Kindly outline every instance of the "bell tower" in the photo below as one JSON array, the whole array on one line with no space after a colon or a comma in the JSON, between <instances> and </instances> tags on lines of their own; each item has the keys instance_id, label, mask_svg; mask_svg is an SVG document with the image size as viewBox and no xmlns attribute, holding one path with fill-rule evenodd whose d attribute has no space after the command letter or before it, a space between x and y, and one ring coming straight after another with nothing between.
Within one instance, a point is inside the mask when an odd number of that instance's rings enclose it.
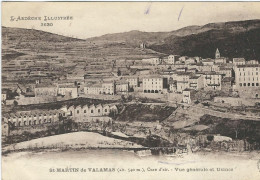
<instances>
[{"instance_id":1,"label":"bell tower","mask_svg":"<svg viewBox=\"0 0 260 180\"><path fill-rule=\"evenodd\" d=\"M217 47L216 51L215 56L216 59L220 58L220 53Z\"/></svg>"}]
</instances>

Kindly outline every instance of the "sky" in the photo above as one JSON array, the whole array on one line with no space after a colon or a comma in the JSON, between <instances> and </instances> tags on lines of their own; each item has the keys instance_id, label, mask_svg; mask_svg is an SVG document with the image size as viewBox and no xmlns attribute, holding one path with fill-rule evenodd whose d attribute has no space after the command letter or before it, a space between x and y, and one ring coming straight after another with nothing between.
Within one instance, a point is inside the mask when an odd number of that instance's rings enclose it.
<instances>
[{"instance_id":1,"label":"sky","mask_svg":"<svg viewBox=\"0 0 260 180\"><path fill-rule=\"evenodd\" d=\"M71 36L83 39L112 33L125 32L133 30L137 30L149 32L168 31L172 31L184 27L192 25L204 25L208 23L232 21L255 19L260 19L260 2L2 2L2 26L10 27L31 28L42 30L67 36ZM44 21L44 16L54 17L61 16L72 16L73 20L63 20L49 21L46 23L52 23L52 26L43 26L46 21ZM10 21L12 15L14 18L21 17L41 17L41 20L26 20Z\"/></svg>"}]
</instances>

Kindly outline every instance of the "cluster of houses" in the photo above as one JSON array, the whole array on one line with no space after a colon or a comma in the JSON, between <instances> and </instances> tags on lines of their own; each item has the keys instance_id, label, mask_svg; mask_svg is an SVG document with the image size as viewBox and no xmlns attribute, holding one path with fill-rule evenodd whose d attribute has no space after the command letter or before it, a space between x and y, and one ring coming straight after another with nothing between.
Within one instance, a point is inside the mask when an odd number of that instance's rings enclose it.
<instances>
[{"instance_id":1,"label":"cluster of houses","mask_svg":"<svg viewBox=\"0 0 260 180\"><path fill-rule=\"evenodd\" d=\"M260 80L260 66L258 60L253 60L247 61L243 58L235 58L231 61L228 61L229 58L221 57L218 49L217 48L214 59L209 58L205 59L198 57L191 57L174 55L170 55L166 57L156 57L133 61L126 69L132 70L136 74L126 75L121 71L120 75L111 73L107 78L102 77L97 81L92 81L91 77L75 81L69 78L64 82L60 81L48 84L37 82L33 89L34 93L34 97L28 98L33 102L41 103L36 100L42 99L41 102L50 101L55 101L55 99L51 99L46 100L47 97L55 97L59 96L69 98L76 98L81 96L96 95L108 95L129 94L133 92L141 94L166 94L170 93L175 94L183 94L183 102L191 102L191 98L187 100L187 94L195 94L193 93L200 90L209 91L217 91L238 92L241 97L252 98L259 98L260 90L259 86ZM2 93L2 101L6 99L7 95ZM23 98L21 103L26 102L26 98Z\"/></svg>"},{"instance_id":2,"label":"cluster of houses","mask_svg":"<svg viewBox=\"0 0 260 180\"><path fill-rule=\"evenodd\" d=\"M220 56L219 50L217 48L215 55L215 59L202 59L198 57L191 57L174 55L170 55L166 57L158 57L143 59L135 63L129 68L149 69L149 73L144 75L141 74L132 76L122 76L124 83L117 82L117 80L112 81L109 83L95 84L84 88L84 92L87 94L108 94L113 95L119 92L127 93L131 90L140 92L141 93L156 93L160 94L169 93L184 93L187 97L187 91L198 91L202 89L206 91L222 90L223 91L240 91L244 90L248 91L249 98L258 98L259 86L260 81L259 70L260 66L257 60L253 60L247 61L243 58L233 58L233 61L228 62L228 59ZM244 91L241 95L245 95Z\"/></svg>"}]
</instances>

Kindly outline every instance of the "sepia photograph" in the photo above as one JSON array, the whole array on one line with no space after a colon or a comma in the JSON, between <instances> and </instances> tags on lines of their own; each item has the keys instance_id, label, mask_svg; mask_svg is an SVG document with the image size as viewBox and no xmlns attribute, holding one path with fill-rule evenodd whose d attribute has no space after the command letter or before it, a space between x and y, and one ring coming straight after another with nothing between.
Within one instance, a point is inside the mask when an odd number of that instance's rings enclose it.
<instances>
[{"instance_id":1,"label":"sepia photograph","mask_svg":"<svg viewBox=\"0 0 260 180\"><path fill-rule=\"evenodd\" d=\"M117 180L166 180L170 179L185 180L260 180L260 2L168 2L144 1L142 2L2 2L1 54L1 163L3 180Z\"/></svg>"}]
</instances>

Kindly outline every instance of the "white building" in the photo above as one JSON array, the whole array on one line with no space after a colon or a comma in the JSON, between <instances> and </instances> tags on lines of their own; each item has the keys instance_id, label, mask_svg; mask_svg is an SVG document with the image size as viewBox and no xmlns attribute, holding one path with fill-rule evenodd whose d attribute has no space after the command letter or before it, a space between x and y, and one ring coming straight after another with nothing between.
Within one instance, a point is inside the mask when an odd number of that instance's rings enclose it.
<instances>
[{"instance_id":1,"label":"white building","mask_svg":"<svg viewBox=\"0 0 260 180\"><path fill-rule=\"evenodd\" d=\"M189 78L191 74L191 73L182 72L178 72L176 77L172 77L175 78L173 79L177 81L177 92L182 93L183 90L187 88L189 88Z\"/></svg>"},{"instance_id":2,"label":"white building","mask_svg":"<svg viewBox=\"0 0 260 180\"><path fill-rule=\"evenodd\" d=\"M207 90L221 90L221 78L222 80L221 74L214 72L208 72L203 74L204 82L204 89Z\"/></svg>"},{"instance_id":3,"label":"white building","mask_svg":"<svg viewBox=\"0 0 260 180\"><path fill-rule=\"evenodd\" d=\"M35 97L50 96L57 96L57 95L58 92L57 87L50 85L39 84L35 87L34 91L35 89Z\"/></svg>"},{"instance_id":4,"label":"white building","mask_svg":"<svg viewBox=\"0 0 260 180\"><path fill-rule=\"evenodd\" d=\"M191 102L194 101L196 92L194 89L185 89L185 91L184 89L182 93L183 95L183 103L189 104L193 103Z\"/></svg>"},{"instance_id":5,"label":"white building","mask_svg":"<svg viewBox=\"0 0 260 180\"><path fill-rule=\"evenodd\" d=\"M95 84L93 85L88 85L85 87L84 88L84 93L87 94L93 94L94 95L103 94L103 89L101 84Z\"/></svg>"},{"instance_id":6,"label":"white building","mask_svg":"<svg viewBox=\"0 0 260 180\"><path fill-rule=\"evenodd\" d=\"M127 77L126 80L129 84L129 87L134 88L138 87L139 85L139 77Z\"/></svg>"},{"instance_id":7,"label":"white building","mask_svg":"<svg viewBox=\"0 0 260 180\"><path fill-rule=\"evenodd\" d=\"M163 78L160 76L150 76L152 77L147 77L143 78L143 92L146 93L161 93L163 89Z\"/></svg>"},{"instance_id":8,"label":"white building","mask_svg":"<svg viewBox=\"0 0 260 180\"><path fill-rule=\"evenodd\" d=\"M13 124L13 125L17 127L24 126L32 126L40 124L50 123L54 123L58 121L59 121L59 117L60 115L64 115L64 112L60 110L42 110L40 111L34 110L32 111L21 111L14 113L12 113L6 116L4 115L5 122L9 122Z\"/></svg>"},{"instance_id":9,"label":"white building","mask_svg":"<svg viewBox=\"0 0 260 180\"><path fill-rule=\"evenodd\" d=\"M203 76L199 75L194 75L196 76L190 76L188 82L189 80L189 87L190 89L199 90L203 88L204 88L204 81Z\"/></svg>"},{"instance_id":10,"label":"white building","mask_svg":"<svg viewBox=\"0 0 260 180\"><path fill-rule=\"evenodd\" d=\"M156 65L161 64L161 59L158 57L153 57L155 58L151 58L143 59L141 60L143 64L147 64Z\"/></svg>"},{"instance_id":11,"label":"white building","mask_svg":"<svg viewBox=\"0 0 260 180\"><path fill-rule=\"evenodd\" d=\"M226 64L227 62L227 58L223 57L219 57L221 58L214 59L214 63L217 64Z\"/></svg>"},{"instance_id":12,"label":"white building","mask_svg":"<svg viewBox=\"0 0 260 180\"><path fill-rule=\"evenodd\" d=\"M217 72L222 75L223 79L225 77L232 77L232 68L224 67L220 67L218 71Z\"/></svg>"},{"instance_id":13,"label":"white building","mask_svg":"<svg viewBox=\"0 0 260 180\"><path fill-rule=\"evenodd\" d=\"M250 60L245 63L247 64L258 64L260 63L256 60Z\"/></svg>"},{"instance_id":14,"label":"white building","mask_svg":"<svg viewBox=\"0 0 260 180\"><path fill-rule=\"evenodd\" d=\"M85 87L84 88L84 93L87 94L92 94L96 95L100 94L113 95L115 94L115 83L112 81L105 81L102 83L98 84L88 85Z\"/></svg>"},{"instance_id":15,"label":"white building","mask_svg":"<svg viewBox=\"0 0 260 180\"><path fill-rule=\"evenodd\" d=\"M116 105L104 104L105 105L100 104L96 105L92 104L93 105L86 105L80 106L82 105L74 106L65 106L60 109L66 113L66 116L71 117L73 120L83 122L81 121L89 122L93 122L93 121L97 122L98 119L98 121L102 121L113 120L109 117L108 117L111 112L112 112L115 114L119 113L118 112Z\"/></svg>"},{"instance_id":16,"label":"white building","mask_svg":"<svg viewBox=\"0 0 260 180\"><path fill-rule=\"evenodd\" d=\"M168 64L175 64L176 61L178 61L180 56L178 55L169 55L168 58L164 59L165 63Z\"/></svg>"},{"instance_id":17,"label":"white building","mask_svg":"<svg viewBox=\"0 0 260 180\"><path fill-rule=\"evenodd\" d=\"M1 100L2 102L6 100L7 98L7 93L2 91L1 98Z\"/></svg>"},{"instance_id":18,"label":"white building","mask_svg":"<svg viewBox=\"0 0 260 180\"><path fill-rule=\"evenodd\" d=\"M129 92L129 83L126 81L119 81L121 82L116 82L116 93L118 94L122 93L120 94L125 94Z\"/></svg>"},{"instance_id":19,"label":"white building","mask_svg":"<svg viewBox=\"0 0 260 180\"><path fill-rule=\"evenodd\" d=\"M246 63L245 59L243 58L233 58L233 64L234 66L241 65L245 65Z\"/></svg>"},{"instance_id":20,"label":"white building","mask_svg":"<svg viewBox=\"0 0 260 180\"><path fill-rule=\"evenodd\" d=\"M260 80L260 65L254 64L250 65L239 65L235 70L235 77L236 87L239 89L243 87L248 87L246 88L254 87L252 88L257 87L259 88Z\"/></svg>"},{"instance_id":21,"label":"white building","mask_svg":"<svg viewBox=\"0 0 260 180\"><path fill-rule=\"evenodd\" d=\"M109 81L108 82L104 82L102 83L103 93L105 94L114 95L115 93L115 83L112 81L113 82Z\"/></svg>"},{"instance_id":22,"label":"white building","mask_svg":"<svg viewBox=\"0 0 260 180\"><path fill-rule=\"evenodd\" d=\"M65 96L68 96L72 98L77 98L78 96L78 92L77 87L70 85L60 85L58 88L58 94Z\"/></svg>"},{"instance_id":23,"label":"white building","mask_svg":"<svg viewBox=\"0 0 260 180\"><path fill-rule=\"evenodd\" d=\"M187 58L189 59L185 60L185 64L188 64L186 65L191 64L195 64L196 62L195 58Z\"/></svg>"},{"instance_id":24,"label":"white building","mask_svg":"<svg viewBox=\"0 0 260 180\"><path fill-rule=\"evenodd\" d=\"M203 65L206 66L213 66L214 64L214 60L212 59L203 59L202 62Z\"/></svg>"}]
</instances>

